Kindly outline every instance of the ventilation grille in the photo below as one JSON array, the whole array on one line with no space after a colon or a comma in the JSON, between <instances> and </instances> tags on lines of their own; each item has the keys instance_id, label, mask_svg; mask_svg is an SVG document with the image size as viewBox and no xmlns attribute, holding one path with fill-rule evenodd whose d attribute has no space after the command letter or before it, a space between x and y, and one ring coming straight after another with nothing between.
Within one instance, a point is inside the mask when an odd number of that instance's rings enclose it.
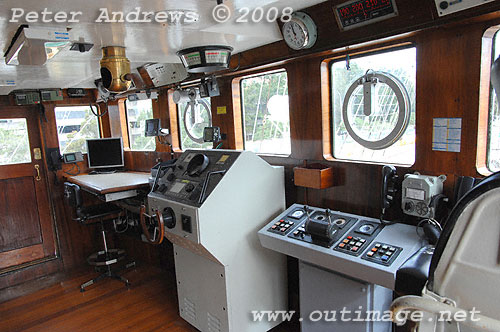
<instances>
[{"instance_id":1,"label":"ventilation grille","mask_svg":"<svg viewBox=\"0 0 500 332\"><path fill-rule=\"evenodd\" d=\"M207 313L208 325L208 332L220 332L221 330L221 324L219 319L209 313Z\"/></svg>"},{"instance_id":2,"label":"ventilation grille","mask_svg":"<svg viewBox=\"0 0 500 332\"><path fill-rule=\"evenodd\" d=\"M186 318L192 320L192 321L196 321L196 308L195 304L188 299L186 298L184 298L184 314Z\"/></svg>"}]
</instances>

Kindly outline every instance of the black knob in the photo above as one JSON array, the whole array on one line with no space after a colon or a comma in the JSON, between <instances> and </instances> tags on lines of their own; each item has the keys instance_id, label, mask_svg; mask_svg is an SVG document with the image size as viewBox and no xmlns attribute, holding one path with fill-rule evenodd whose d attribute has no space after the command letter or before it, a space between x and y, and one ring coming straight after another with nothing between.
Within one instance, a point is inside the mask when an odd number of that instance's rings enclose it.
<instances>
[{"instance_id":1,"label":"black knob","mask_svg":"<svg viewBox=\"0 0 500 332\"><path fill-rule=\"evenodd\" d=\"M174 228L176 224L176 221L175 214L172 208L168 207L164 209L162 215L164 223L165 226L170 229Z\"/></svg>"},{"instance_id":2,"label":"black knob","mask_svg":"<svg viewBox=\"0 0 500 332\"><path fill-rule=\"evenodd\" d=\"M413 204L410 202L406 202L404 206L404 209L407 211L412 211L413 209Z\"/></svg>"},{"instance_id":3,"label":"black knob","mask_svg":"<svg viewBox=\"0 0 500 332\"><path fill-rule=\"evenodd\" d=\"M195 187L192 183L190 183L186 185L185 189L186 193L187 191L188 193L193 191Z\"/></svg>"},{"instance_id":4,"label":"black knob","mask_svg":"<svg viewBox=\"0 0 500 332\"><path fill-rule=\"evenodd\" d=\"M442 1L439 5L439 6L442 10L446 10L449 6L449 5L448 1Z\"/></svg>"},{"instance_id":5,"label":"black knob","mask_svg":"<svg viewBox=\"0 0 500 332\"><path fill-rule=\"evenodd\" d=\"M165 193L166 189L167 191L167 186L164 184L163 184L159 186L158 191L162 193Z\"/></svg>"},{"instance_id":6,"label":"black knob","mask_svg":"<svg viewBox=\"0 0 500 332\"><path fill-rule=\"evenodd\" d=\"M174 173L170 173L167 177L167 180L170 182L174 181L175 177L175 174Z\"/></svg>"}]
</instances>

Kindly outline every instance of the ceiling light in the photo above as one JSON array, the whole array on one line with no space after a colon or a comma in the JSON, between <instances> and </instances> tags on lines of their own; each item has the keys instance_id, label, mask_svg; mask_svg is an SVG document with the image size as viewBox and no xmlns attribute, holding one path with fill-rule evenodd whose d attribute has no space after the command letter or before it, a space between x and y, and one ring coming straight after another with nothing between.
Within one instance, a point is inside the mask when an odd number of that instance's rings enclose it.
<instances>
[{"instance_id":1,"label":"ceiling light","mask_svg":"<svg viewBox=\"0 0 500 332\"><path fill-rule=\"evenodd\" d=\"M47 60L52 58L65 47L71 43L71 37L70 32L65 29L55 28L35 27L37 28L23 28L19 34L17 34L7 52L5 55L5 61L7 65L43 65Z\"/></svg>"}]
</instances>

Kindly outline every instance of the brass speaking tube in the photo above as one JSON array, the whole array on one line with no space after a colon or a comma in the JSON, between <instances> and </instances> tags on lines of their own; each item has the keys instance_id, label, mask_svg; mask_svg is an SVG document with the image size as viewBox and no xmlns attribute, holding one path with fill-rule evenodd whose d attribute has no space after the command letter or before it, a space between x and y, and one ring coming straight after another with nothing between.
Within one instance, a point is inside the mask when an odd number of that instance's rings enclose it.
<instances>
[{"instance_id":1,"label":"brass speaking tube","mask_svg":"<svg viewBox=\"0 0 500 332\"><path fill-rule=\"evenodd\" d=\"M131 84L130 76L130 62L125 55L125 47L114 46L102 47L102 54L103 56L100 62L101 69L100 69L103 86L110 91L119 92L125 91L129 89Z\"/></svg>"}]
</instances>

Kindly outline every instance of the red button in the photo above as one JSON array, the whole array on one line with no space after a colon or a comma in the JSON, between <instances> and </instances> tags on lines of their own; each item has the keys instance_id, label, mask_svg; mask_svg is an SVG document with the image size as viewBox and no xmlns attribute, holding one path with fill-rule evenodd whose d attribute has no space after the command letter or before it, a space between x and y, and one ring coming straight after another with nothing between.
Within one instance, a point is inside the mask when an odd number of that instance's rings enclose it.
<instances>
[{"instance_id":1,"label":"red button","mask_svg":"<svg viewBox=\"0 0 500 332\"><path fill-rule=\"evenodd\" d=\"M376 252L379 250L377 248L373 248L372 251L372 252Z\"/></svg>"},{"instance_id":2,"label":"red button","mask_svg":"<svg viewBox=\"0 0 500 332\"><path fill-rule=\"evenodd\" d=\"M347 239L351 240L353 237L352 236L348 236Z\"/></svg>"}]
</instances>

